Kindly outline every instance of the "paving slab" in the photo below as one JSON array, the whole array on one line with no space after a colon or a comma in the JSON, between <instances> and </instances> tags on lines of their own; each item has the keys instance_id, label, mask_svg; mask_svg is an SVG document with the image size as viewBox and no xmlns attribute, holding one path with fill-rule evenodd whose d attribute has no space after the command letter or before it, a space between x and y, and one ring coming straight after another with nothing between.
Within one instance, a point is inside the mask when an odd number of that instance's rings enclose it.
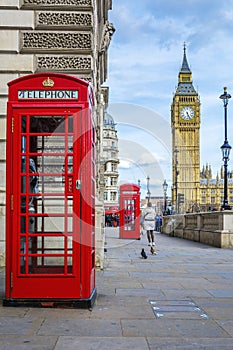
<instances>
[{"instance_id":1,"label":"paving slab","mask_svg":"<svg viewBox=\"0 0 233 350\"><path fill-rule=\"evenodd\" d=\"M176 338L183 337L190 337L213 338L219 338L217 337L225 338L232 337L225 330L218 326L215 322L208 320L184 319L176 319L163 318L159 319L155 319L150 323L146 320L142 319L126 320L122 320L123 335L127 337L129 336L132 337L172 337Z\"/></svg>"},{"instance_id":2,"label":"paving slab","mask_svg":"<svg viewBox=\"0 0 233 350\"><path fill-rule=\"evenodd\" d=\"M34 335L36 336L33 336L5 335L7 334L3 335L0 335L0 349L3 350L51 350L55 349L56 344L58 340L58 336L46 336L46 337Z\"/></svg>"},{"instance_id":3,"label":"paving slab","mask_svg":"<svg viewBox=\"0 0 233 350\"><path fill-rule=\"evenodd\" d=\"M147 340L149 345L149 349L152 350L198 350L232 350L232 339L216 338L185 338L187 337L179 338L152 338L148 337Z\"/></svg>"},{"instance_id":4,"label":"paving slab","mask_svg":"<svg viewBox=\"0 0 233 350\"><path fill-rule=\"evenodd\" d=\"M110 320L100 319L56 319L49 318L45 319L38 332L39 335L45 335L43 336L52 335L70 335L92 337L106 336L107 337L116 337L122 335L121 326L119 321L114 319Z\"/></svg>"},{"instance_id":5,"label":"paving slab","mask_svg":"<svg viewBox=\"0 0 233 350\"><path fill-rule=\"evenodd\" d=\"M148 350L148 346L147 342L145 338L136 337L100 337L96 338L80 337L68 337L64 336L59 338L58 342L56 345L55 350L72 350L76 349L95 350L133 350L131 349L138 350Z\"/></svg>"},{"instance_id":6,"label":"paving slab","mask_svg":"<svg viewBox=\"0 0 233 350\"><path fill-rule=\"evenodd\" d=\"M232 338L233 336L233 320L223 320L215 322L218 323Z\"/></svg>"},{"instance_id":7,"label":"paving slab","mask_svg":"<svg viewBox=\"0 0 233 350\"><path fill-rule=\"evenodd\" d=\"M141 303L139 299L139 301L137 304L131 305L131 307L126 307L128 306L124 303L118 304L106 305L100 306L96 305L91 314L91 317L94 318L107 319L111 320L114 314L114 319L118 319L118 320L130 318L134 319L138 317L138 318L145 319L149 319L153 318L153 313L151 312L151 308L149 303Z\"/></svg>"},{"instance_id":8,"label":"paving slab","mask_svg":"<svg viewBox=\"0 0 233 350\"><path fill-rule=\"evenodd\" d=\"M209 293L215 297L224 298L233 298L233 290L227 290L229 289L225 290L219 289L217 290L209 290L208 293Z\"/></svg>"},{"instance_id":9,"label":"paving slab","mask_svg":"<svg viewBox=\"0 0 233 350\"><path fill-rule=\"evenodd\" d=\"M10 316L4 317L5 316L1 317L0 318L0 334L17 334L22 335L29 334L34 327L34 323L37 324L38 320L34 318L20 317L14 317Z\"/></svg>"}]
</instances>

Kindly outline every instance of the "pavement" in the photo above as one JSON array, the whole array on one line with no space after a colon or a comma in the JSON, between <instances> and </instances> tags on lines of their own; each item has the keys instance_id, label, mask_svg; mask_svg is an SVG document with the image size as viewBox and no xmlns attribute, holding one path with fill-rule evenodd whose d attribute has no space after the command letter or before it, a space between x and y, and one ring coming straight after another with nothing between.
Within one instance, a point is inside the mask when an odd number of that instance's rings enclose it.
<instances>
[{"instance_id":1,"label":"pavement","mask_svg":"<svg viewBox=\"0 0 233 350\"><path fill-rule=\"evenodd\" d=\"M119 239L119 232L117 228L106 228L106 241L105 266L103 271L97 271L97 299L93 310L13 307L3 307L0 302L0 350L80 350L158 350L162 349L171 350L184 349L233 350L233 249L221 249L156 233L156 245L157 255L151 255L145 235L142 235L141 240L133 240ZM4 268L0 269L0 298L4 296ZM147 259L143 259L140 254L143 247L146 251Z\"/></svg>"}]
</instances>

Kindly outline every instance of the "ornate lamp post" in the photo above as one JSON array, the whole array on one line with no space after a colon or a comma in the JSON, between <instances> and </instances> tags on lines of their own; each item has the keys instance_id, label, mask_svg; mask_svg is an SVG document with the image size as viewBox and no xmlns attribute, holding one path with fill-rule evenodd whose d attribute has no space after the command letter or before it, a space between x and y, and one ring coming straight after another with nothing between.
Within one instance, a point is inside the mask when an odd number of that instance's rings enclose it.
<instances>
[{"instance_id":1,"label":"ornate lamp post","mask_svg":"<svg viewBox=\"0 0 233 350\"><path fill-rule=\"evenodd\" d=\"M149 184L150 178L148 175L146 179L147 179L147 194L148 204L150 201L150 197L151 193L149 188Z\"/></svg>"},{"instance_id":2,"label":"ornate lamp post","mask_svg":"<svg viewBox=\"0 0 233 350\"><path fill-rule=\"evenodd\" d=\"M225 132L225 136L224 143L221 147L222 154L224 165L224 197L222 206L222 210L231 210L231 208L228 203L228 177L227 170L229 158L231 147L228 142L227 137L227 109L228 101L231 97L231 95L227 93L227 89L228 88L224 87L224 92L219 98L223 100L224 108L224 118Z\"/></svg>"},{"instance_id":3,"label":"ornate lamp post","mask_svg":"<svg viewBox=\"0 0 233 350\"><path fill-rule=\"evenodd\" d=\"M163 185L164 197L164 213L166 213L167 207L167 193L168 185L166 181L166 179L165 179L163 184L162 187Z\"/></svg>"},{"instance_id":4,"label":"ornate lamp post","mask_svg":"<svg viewBox=\"0 0 233 350\"><path fill-rule=\"evenodd\" d=\"M175 197L176 207L175 209L176 213L179 213L178 196L178 177L179 173L178 168L178 154L179 152L177 148L176 147L174 151L175 161Z\"/></svg>"}]
</instances>

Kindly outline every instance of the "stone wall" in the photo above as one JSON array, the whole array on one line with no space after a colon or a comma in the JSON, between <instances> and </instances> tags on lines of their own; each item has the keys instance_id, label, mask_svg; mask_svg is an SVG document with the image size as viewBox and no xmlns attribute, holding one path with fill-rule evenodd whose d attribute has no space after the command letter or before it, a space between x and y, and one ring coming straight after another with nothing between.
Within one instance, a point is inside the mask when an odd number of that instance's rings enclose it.
<instances>
[{"instance_id":1,"label":"stone wall","mask_svg":"<svg viewBox=\"0 0 233 350\"><path fill-rule=\"evenodd\" d=\"M165 216L163 219L162 233L167 234L170 236L191 240L202 243L221 248L233 248L233 212L229 211L223 211L219 212L214 212L200 213L179 215L169 216Z\"/></svg>"}]
</instances>

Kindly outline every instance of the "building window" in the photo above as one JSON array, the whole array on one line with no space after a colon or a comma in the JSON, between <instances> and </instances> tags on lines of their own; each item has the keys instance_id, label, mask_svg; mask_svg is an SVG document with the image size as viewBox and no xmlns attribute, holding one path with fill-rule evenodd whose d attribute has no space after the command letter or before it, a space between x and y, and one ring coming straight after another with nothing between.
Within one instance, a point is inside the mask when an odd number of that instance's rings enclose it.
<instances>
[{"instance_id":1,"label":"building window","mask_svg":"<svg viewBox=\"0 0 233 350\"><path fill-rule=\"evenodd\" d=\"M213 189L211 189L211 194L215 194L215 190Z\"/></svg>"},{"instance_id":2,"label":"building window","mask_svg":"<svg viewBox=\"0 0 233 350\"><path fill-rule=\"evenodd\" d=\"M202 197L202 202L203 204L206 203L206 197Z\"/></svg>"},{"instance_id":3,"label":"building window","mask_svg":"<svg viewBox=\"0 0 233 350\"><path fill-rule=\"evenodd\" d=\"M201 193L204 194L207 192L204 190L202 190Z\"/></svg>"},{"instance_id":4,"label":"building window","mask_svg":"<svg viewBox=\"0 0 233 350\"><path fill-rule=\"evenodd\" d=\"M116 164L111 164L111 171L113 172L117 171L117 167Z\"/></svg>"},{"instance_id":5,"label":"building window","mask_svg":"<svg viewBox=\"0 0 233 350\"><path fill-rule=\"evenodd\" d=\"M105 178L104 182L105 180L105 186L108 186L108 178Z\"/></svg>"},{"instance_id":6,"label":"building window","mask_svg":"<svg viewBox=\"0 0 233 350\"><path fill-rule=\"evenodd\" d=\"M117 193L115 192L110 192L110 199L111 201L115 201L117 198Z\"/></svg>"},{"instance_id":7,"label":"building window","mask_svg":"<svg viewBox=\"0 0 233 350\"><path fill-rule=\"evenodd\" d=\"M233 189L230 189L229 193L232 194L233 194Z\"/></svg>"},{"instance_id":8,"label":"building window","mask_svg":"<svg viewBox=\"0 0 233 350\"><path fill-rule=\"evenodd\" d=\"M211 204L215 204L215 197L211 197Z\"/></svg>"},{"instance_id":9,"label":"building window","mask_svg":"<svg viewBox=\"0 0 233 350\"><path fill-rule=\"evenodd\" d=\"M106 190L104 193L104 200L107 201L108 199L108 192Z\"/></svg>"},{"instance_id":10,"label":"building window","mask_svg":"<svg viewBox=\"0 0 233 350\"><path fill-rule=\"evenodd\" d=\"M233 197L230 197L230 203L233 203Z\"/></svg>"},{"instance_id":11,"label":"building window","mask_svg":"<svg viewBox=\"0 0 233 350\"><path fill-rule=\"evenodd\" d=\"M117 179L115 177L111 177L111 178L110 182L111 186L116 186L117 184Z\"/></svg>"}]
</instances>

